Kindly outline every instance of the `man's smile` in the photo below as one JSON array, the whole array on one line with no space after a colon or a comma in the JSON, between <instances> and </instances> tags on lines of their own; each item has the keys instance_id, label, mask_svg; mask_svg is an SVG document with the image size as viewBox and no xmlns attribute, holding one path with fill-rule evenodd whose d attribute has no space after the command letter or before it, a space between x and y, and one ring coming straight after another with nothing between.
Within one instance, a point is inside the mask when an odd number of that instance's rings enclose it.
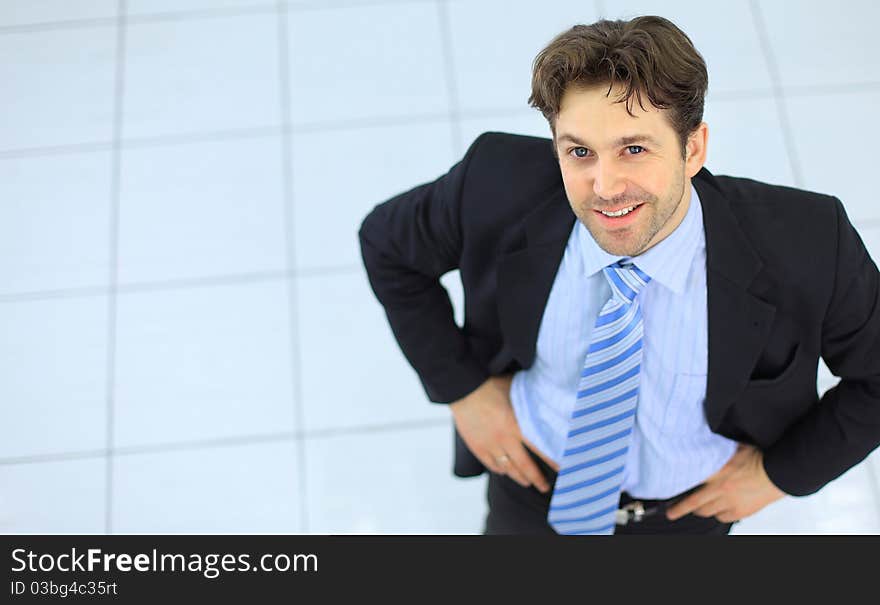
<instances>
[{"instance_id":1,"label":"man's smile","mask_svg":"<svg viewBox=\"0 0 880 605\"><path fill-rule=\"evenodd\" d=\"M638 203L613 209L593 210L601 225L619 227L627 226L634 222L640 214L640 210L643 203Z\"/></svg>"}]
</instances>

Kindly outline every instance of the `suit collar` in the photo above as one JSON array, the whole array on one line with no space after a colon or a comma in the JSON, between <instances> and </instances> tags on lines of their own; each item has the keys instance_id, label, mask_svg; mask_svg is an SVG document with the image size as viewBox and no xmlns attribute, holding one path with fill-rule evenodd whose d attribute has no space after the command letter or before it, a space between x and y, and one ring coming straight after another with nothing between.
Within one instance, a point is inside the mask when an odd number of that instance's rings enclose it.
<instances>
[{"instance_id":1,"label":"suit collar","mask_svg":"<svg viewBox=\"0 0 880 605\"><path fill-rule=\"evenodd\" d=\"M691 181L699 195L703 211L703 218L707 244L707 268L717 272L742 288L748 288L762 267L762 261L746 236L731 210L729 202L723 193L715 177L703 167Z\"/></svg>"},{"instance_id":2,"label":"suit collar","mask_svg":"<svg viewBox=\"0 0 880 605\"><path fill-rule=\"evenodd\" d=\"M504 349L500 355L501 359L508 357L515 359L521 367L529 367L533 363L538 332L542 315L569 236L575 220L560 179L548 189L542 201L515 227L500 246L497 267L497 299L499 321L503 337Z\"/></svg>"},{"instance_id":3,"label":"suit collar","mask_svg":"<svg viewBox=\"0 0 880 605\"><path fill-rule=\"evenodd\" d=\"M571 231L575 217L568 202L564 187L561 181L549 189L545 195L545 199L530 213L526 215L521 226L525 232L527 246L532 247L538 247L557 244L567 241Z\"/></svg>"}]
</instances>

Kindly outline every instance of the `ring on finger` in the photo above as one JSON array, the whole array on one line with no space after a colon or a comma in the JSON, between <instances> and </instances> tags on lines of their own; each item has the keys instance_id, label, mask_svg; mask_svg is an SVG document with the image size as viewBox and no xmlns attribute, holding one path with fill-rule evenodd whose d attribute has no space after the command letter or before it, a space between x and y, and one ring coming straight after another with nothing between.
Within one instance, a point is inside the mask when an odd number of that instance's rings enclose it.
<instances>
[{"instance_id":1,"label":"ring on finger","mask_svg":"<svg viewBox=\"0 0 880 605\"><path fill-rule=\"evenodd\" d=\"M505 464L509 461L509 457L505 454L500 455L502 456L498 456L496 457L496 461L499 465L503 465Z\"/></svg>"}]
</instances>

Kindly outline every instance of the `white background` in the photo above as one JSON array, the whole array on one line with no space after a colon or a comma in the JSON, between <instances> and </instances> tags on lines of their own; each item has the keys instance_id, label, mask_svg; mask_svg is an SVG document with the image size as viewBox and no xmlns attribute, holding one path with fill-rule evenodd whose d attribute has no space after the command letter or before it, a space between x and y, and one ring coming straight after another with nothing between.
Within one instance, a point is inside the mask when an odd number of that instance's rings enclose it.
<instances>
[{"instance_id":1,"label":"white background","mask_svg":"<svg viewBox=\"0 0 880 605\"><path fill-rule=\"evenodd\" d=\"M839 195L875 259L880 257L880 207L874 198L880 71L873 43L878 12L876 2L696 2L444 0L270 2L255 0L1 0L0 13L0 532L102 532L480 533L485 519L485 478L459 479L451 475L453 432L449 410L427 401L416 376L398 350L360 263L356 230L374 204L444 173L485 129L550 136L541 114L527 106L532 58L554 35L576 23L654 13L670 18L689 34L709 65L709 170ZM816 495L779 501L735 527L734 533L880 533L880 459L876 453ZM461 315L461 291L454 273L443 278ZM836 381L825 370L818 381L823 391Z\"/></svg>"}]
</instances>

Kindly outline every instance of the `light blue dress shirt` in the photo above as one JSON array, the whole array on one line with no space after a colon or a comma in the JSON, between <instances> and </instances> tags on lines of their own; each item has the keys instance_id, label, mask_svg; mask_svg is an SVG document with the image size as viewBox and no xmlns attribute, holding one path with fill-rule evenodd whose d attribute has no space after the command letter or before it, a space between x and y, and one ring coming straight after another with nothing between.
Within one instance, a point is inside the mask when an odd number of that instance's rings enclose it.
<instances>
[{"instance_id":1,"label":"light blue dress shirt","mask_svg":"<svg viewBox=\"0 0 880 605\"><path fill-rule=\"evenodd\" d=\"M691 185L691 200L683 221L668 237L631 261L652 278L639 295L643 316L643 355L639 398L632 440L626 460L622 490L639 499L668 499L695 486L719 470L735 452L738 443L710 431L703 409L707 380L708 343L705 238L700 200L696 191ZM548 299L539 330L534 365L513 375L510 393L513 408L523 436L549 458L560 464L579 380L595 320L612 293L601 269L625 257L611 255L600 248L580 221L576 220Z\"/></svg>"}]
</instances>

